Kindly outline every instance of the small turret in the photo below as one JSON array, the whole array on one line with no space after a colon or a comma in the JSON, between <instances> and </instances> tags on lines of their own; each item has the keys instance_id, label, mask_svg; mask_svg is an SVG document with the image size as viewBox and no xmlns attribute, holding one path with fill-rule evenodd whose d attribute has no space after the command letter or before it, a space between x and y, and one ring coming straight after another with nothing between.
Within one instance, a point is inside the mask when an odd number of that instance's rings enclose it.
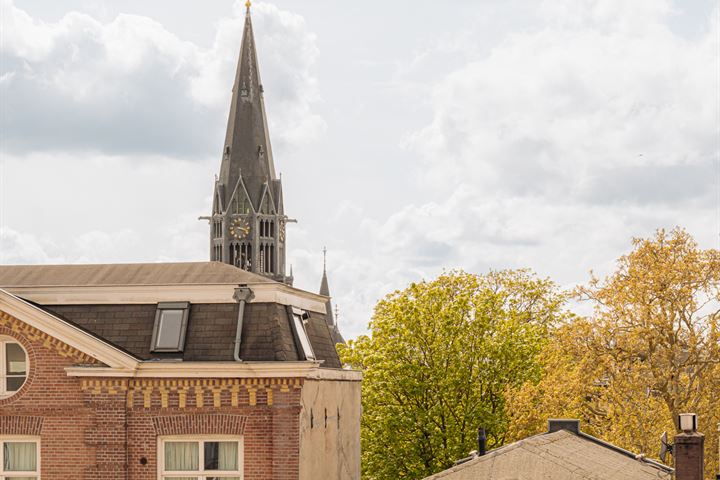
<instances>
[{"instance_id":1,"label":"small turret","mask_svg":"<svg viewBox=\"0 0 720 480\"><path fill-rule=\"evenodd\" d=\"M323 247L323 274L319 294L328 297L326 304L326 321L331 333L334 343L346 343L338 328L334 314L329 287L329 284L327 274L327 249Z\"/></svg>"}]
</instances>

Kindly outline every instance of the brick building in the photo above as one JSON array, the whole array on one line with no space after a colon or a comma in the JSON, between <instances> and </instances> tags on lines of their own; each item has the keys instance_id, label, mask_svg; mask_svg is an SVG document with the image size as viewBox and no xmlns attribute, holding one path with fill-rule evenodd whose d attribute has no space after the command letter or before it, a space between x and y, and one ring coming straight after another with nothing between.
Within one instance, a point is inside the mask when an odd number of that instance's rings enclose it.
<instances>
[{"instance_id":1,"label":"brick building","mask_svg":"<svg viewBox=\"0 0 720 480\"><path fill-rule=\"evenodd\" d=\"M78 479L247 479L359 479L359 448L360 374L341 369L326 319L326 298L217 261L179 264L0 266L0 444L0 478L57 480Z\"/></svg>"}]
</instances>

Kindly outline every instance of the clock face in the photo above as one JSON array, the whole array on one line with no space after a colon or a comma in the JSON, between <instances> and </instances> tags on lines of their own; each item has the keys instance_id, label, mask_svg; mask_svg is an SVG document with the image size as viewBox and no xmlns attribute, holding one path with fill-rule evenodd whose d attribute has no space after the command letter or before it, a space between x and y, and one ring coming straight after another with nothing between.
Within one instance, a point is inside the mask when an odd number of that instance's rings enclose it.
<instances>
[{"instance_id":1,"label":"clock face","mask_svg":"<svg viewBox=\"0 0 720 480\"><path fill-rule=\"evenodd\" d=\"M242 218L236 218L231 222L229 231L231 236L237 239L241 239L247 237L250 232L250 226L247 220Z\"/></svg>"}]
</instances>

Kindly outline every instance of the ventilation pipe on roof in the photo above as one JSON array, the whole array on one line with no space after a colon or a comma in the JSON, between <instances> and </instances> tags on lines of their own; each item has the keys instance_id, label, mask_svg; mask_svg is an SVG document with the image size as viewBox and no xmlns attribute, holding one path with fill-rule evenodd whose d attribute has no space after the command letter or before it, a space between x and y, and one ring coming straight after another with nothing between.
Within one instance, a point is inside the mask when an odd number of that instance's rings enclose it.
<instances>
[{"instance_id":1,"label":"ventilation pipe on roof","mask_svg":"<svg viewBox=\"0 0 720 480\"><path fill-rule=\"evenodd\" d=\"M254 294L250 288L246 287L235 288L233 297L239 304L235 339L234 346L234 361L241 361L240 354L240 350L245 304L254 298Z\"/></svg>"},{"instance_id":2,"label":"ventilation pipe on roof","mask_svg":"<svg viewBox=\"0 0 720 480\"><path fill-rule=\"evenodd\" d=\"M477 456L481 456L485 455L486 451L486 447L487 439L485 430L483 427L479 427L477 435Z\"/></svg>"}]
</instances>

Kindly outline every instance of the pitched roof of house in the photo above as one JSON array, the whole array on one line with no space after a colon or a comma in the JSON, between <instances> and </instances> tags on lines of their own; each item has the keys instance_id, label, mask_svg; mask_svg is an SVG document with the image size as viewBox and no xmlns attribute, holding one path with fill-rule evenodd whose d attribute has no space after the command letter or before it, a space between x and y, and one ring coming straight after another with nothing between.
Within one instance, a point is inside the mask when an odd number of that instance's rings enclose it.
<instances>
[{"instance_id":1,"label":"pitched roof of house","mask_svg":"<svg viewBox=\"0 0 720 480\"><path fill-rule=\"evenodd\" d=\"M47 305L39 307L51 314L84 330L142 360L178 358L187 361L233 361L238 309L238 303L222 304L191 304L184 351L177 353L155 353L150 350L155 318L156 304L119 305ZM250 303L245 308L241 340L240 357L245 361L298 361L302 359L295 341L287 310L284 305L269 303ZM308 337L318 360L323 361L322 366L326 368L341 368L331 334L325 323L324 315L308 311Z\"/></svg>"},{"instance_id":2,"label":"pitched roof of house","mask_svg":"<svg viewBox=\"0 0 720 480\"><path fill-rule=\"evenodd\" d=\"M518 480L542 479L565 480L655 480L672 478L672 469L657 463L636 458L629 452L582 433L575 433L565 430L559 430L552 432L533 436L489 452L482 456L478 456L444 471L426 478L425 480L483 480L487 479Z\"/></svg>"},{"instance_id":3,"label":"pitched roof of house","mask_svg":"<svg viewBox=\"0 0 720 480\"><path fill-rule=\"evenodd\" d=\"M186 262L182 263L144 263L122 264L80 264L58 265L0 265L0 287L37 286L108 286L131 285L196 285L277 283L266 277L252 273L230 265L218 262Z\"/></svg>"},{"instance_id":4,"label":"pitched roof of house","mask_svg":"<svg viewBox=\"0 0 720 480\"><path fill-rule=\"evenodd\" d=\"M255 292L271 290L270 294L245 305L239 357L246 361L298 361L304 358L295 337L290 310L291 306L301 307L299 298L311 296L309 300L322 307L325 298L301 291L259 275L220 262L198 262L194 263L157 263L135 264L0 266L0 289L5 289L37 308L100 339L140 360L181 359L185 361L233 361L239 305L232 295L237 285L247 285ZM184 350L176 353L156 353L150 351L158 301L191 301ZM322 367L341 368L332 332L327 324L325 312L307 310L307 334L317 359L323 362ZM197 287L220 291L219 299L189 300L187 287ZM82 292L97 287L109 287L98 295L82 298ZM157 292L169 286L175 298L161 298ZM119 293L130 288L133 294ZM73 292L63 297L62 292ZM147 292L140 297L138 291Z\"/></svg>"}]
</instances>

